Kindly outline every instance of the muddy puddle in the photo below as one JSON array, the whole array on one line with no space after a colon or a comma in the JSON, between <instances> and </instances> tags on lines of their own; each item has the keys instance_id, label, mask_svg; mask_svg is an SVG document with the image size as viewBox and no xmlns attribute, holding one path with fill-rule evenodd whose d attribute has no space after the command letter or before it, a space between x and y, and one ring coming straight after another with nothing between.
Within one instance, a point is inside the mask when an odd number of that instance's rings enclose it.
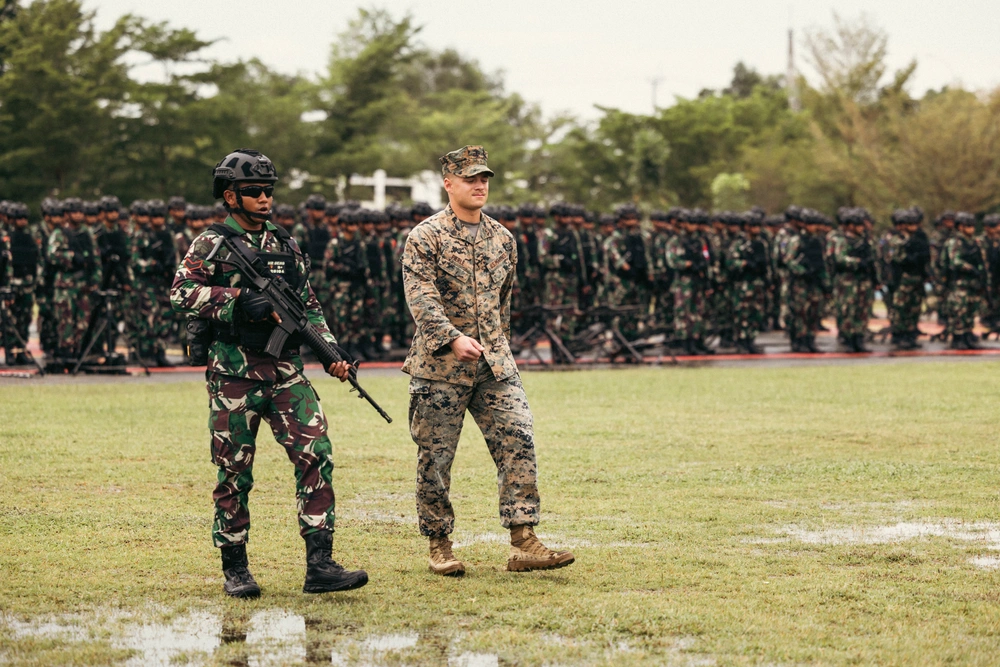
<instances>
[{"instance_id":1,"label":"muddy puddle","mask_svg":"<svg viewBox=\"0 0 1000 667\"><path fill-rule=\"evenodd\" d=\"M775 529L779 536L751 539L746 542L760 544L784 543L794 541L810 544L843 545L888 544L935 537L973 544L984 550L1000 552L1000 523L990 522L971 522L949 519L935 521L907 521L878 525L856 525L816 530L790 525ZM987 554L968 559L972 565L985 569L1000 569L1000 554L992 555Z\"/></svg>"},{"instance_id":2,"label":"muddy puddle","mask_svg":"<svg viewBox=\"0 0 1000 667\"><path fill-rule=\"evenodd\" d=\"M10 633L14 638L29 637L53 638L68 643L86 643L107 637L114 648L132 651L125 664L129 667L171 667L179 665L197 666L209 663L216 652L223 648L237 657L231 664L249 667L277 667L289 665L324 664L344 666L362 665L371 667L406 662L409 652L414 654L423 637L417 632L362 635L335 639L333 647L317 654L316 647L324 644L323 640L311 637L309 625L303 616L280 608L256 611L243 623L209 611L193 611L162 621L143 620L137 615L118 612L53 616L27 621L0 614L0 632ZM500 659L495 654L457 650L454 639L443 641L444 663L452 667L497 667ZM440 636L427 639L441 644Z\"/></svg>"}]
</instances>

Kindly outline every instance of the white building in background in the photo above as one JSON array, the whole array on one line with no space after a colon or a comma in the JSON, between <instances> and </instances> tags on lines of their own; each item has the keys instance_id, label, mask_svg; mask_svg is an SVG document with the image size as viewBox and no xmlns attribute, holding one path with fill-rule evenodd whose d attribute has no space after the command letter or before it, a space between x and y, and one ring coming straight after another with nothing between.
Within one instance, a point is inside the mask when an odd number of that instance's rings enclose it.
<instances>
[{"instance_id":1,"label":"white building in background","mask_svg":"<svg viewBox=\"0 0 1000 667\"><path fill-rule=\"evenodd\" d=\"M440 174L431 170L424 170L417 175L409 178L387 177L385 170L379 169L374 172L372 176L365 176L358 174L351 175L348 185L373 187L374 195L372 200L361 202L362 206L379 210L384 210L386 203L386 187L410 188L410 199L415 202L420 201L426 202L435 210L443 209L442 186Z\"/></svg>"}]
</instances>

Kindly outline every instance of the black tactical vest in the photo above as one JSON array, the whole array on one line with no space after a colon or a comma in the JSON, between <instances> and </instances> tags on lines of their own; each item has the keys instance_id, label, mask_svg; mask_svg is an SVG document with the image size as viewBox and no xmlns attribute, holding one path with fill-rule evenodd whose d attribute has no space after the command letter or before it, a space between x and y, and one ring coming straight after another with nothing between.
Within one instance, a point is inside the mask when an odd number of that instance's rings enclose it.
<instances>
[{"instance_id":1,"label":"black tactical vest","mask_svg":"<svg viewBox=\"0 0 1000 667\"><path fill-rule=\"evenodd\" d=\"M10 235L13 274L13 278L24 278L35 275L40 261L40 250L33 237L25 230L15 228Z\"/></svg>"}]
</instances>

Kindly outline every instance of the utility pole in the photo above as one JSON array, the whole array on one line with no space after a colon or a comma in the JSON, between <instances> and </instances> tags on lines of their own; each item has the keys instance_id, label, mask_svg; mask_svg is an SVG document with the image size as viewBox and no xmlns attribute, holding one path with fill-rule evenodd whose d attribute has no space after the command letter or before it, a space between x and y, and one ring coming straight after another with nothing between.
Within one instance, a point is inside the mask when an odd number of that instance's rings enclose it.
<instances>
[{"instance_id":1,"label":"utility pole","mask_svg":"<svg viewBox=\"0 0 1000 667\"><path fill-rule=\"evenodd\" d=\"M657 92L659 84L663 81L663 77L661 76L651 78L650 81L652 91L652 111L655 116L658 107L657 100Z\"/></svg>"},{"instance_id":2,"label":"utility pole","mask_svg":"<svg viewBox=\"0 0 1000 667\"><path fill-rule=\"evenodd\" d=\"M789 27L788 34L788 59L786 75L786 87L790 109L794 112L800 111L801 107L797 87L797 78L794 60L794 42L793 29Z\"/></svg>"}]
</instances>

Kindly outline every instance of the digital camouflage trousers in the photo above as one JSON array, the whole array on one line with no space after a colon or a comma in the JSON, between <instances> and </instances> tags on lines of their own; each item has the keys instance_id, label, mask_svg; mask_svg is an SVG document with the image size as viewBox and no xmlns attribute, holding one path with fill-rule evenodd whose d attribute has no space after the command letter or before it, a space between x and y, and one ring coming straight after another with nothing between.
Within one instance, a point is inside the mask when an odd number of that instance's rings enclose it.
<instances>
[{"instance_id":1,"label":"digital camouflage trousers","mask_svg":"<svg viewBox=\"0 0 1000 667\"><path fill-rule=\"evenodd\" d=\"M253 485L253 465L256 449L256 438L262 417L269 425L275 439L284 449L294 467L299 527L302 535L334 529L334 504L332 446L327 434L328 425L317 394L307 379L300 372L276 383L255 381L212 373L208 376L209 416L212 460L218 467L217 485L213 494L215 513L212 535L216 547L246 543L250 526L248 497Z\"/></svg>"},{"instance_id":2,"label":"digital camouflage trousers","mask_svg":"<svg viewBox=\"0 0 1000 667\"><path fill-rule=\"evenodd\" d=\"M497 382L488 365L481 359L473 387L413 377L410 382L409 424L411 436L417 447L416 505L420 532L423 536L440 537L453 533L455 518L450 498L451 467L456 453L466 411L471 413L482 433L497 469L500 520L505 528L518 525L538 525L540 509L532 418L520 378L516 376Z\"/></svg>"}]
</instances>

